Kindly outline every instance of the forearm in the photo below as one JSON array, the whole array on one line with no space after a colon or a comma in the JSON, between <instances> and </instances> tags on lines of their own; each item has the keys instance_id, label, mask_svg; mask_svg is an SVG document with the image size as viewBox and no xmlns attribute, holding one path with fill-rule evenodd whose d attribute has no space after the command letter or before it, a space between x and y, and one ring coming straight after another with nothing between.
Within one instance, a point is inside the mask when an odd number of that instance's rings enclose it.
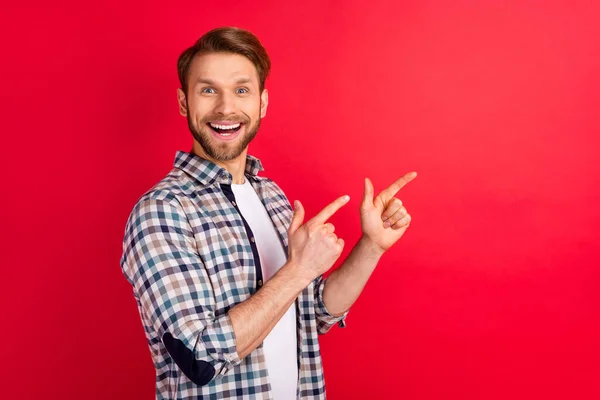
<instances>
[{"instance_id":1,"label":"forearm","mask_svg":"<svg viewBox=\"0 0 600 400\"><path fill-rule=\"evenodd\" d=\"M236 348L240 359L244 358L260 345L269 333L293 303L300 293L312 281L299 275L291 264L287 263L252 296L247 300L231 308L228 313L232 323L236 339Z\"/></svg>"},{"instance_id":2,"label":"forearm","mask_svg":"<svg viewBox=\"0 0 600 400\"><path fill-rule=\"evenodd\" d=\"M334 316L340 316L352 306L362 291L366 283L370 277L383 253L380 248L363 238L361 238L342 265L330 275L325 283L323 295L323 301L330 314Z\"/></svg>"}]
</instances>

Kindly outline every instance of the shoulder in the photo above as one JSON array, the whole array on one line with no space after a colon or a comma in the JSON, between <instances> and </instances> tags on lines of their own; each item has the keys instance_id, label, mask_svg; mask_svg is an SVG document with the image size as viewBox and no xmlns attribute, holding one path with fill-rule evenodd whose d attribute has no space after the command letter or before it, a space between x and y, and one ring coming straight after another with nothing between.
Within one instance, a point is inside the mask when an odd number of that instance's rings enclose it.
<instances>
[{"instance_id":1,"label":"shoulder","mask_svg":"<svg viewBox=\"0 0 600 400\"><path fill-rule=\"evenodd\" d=\"M194 183L189 176L182 171L174 167L167 175L151 188L146 191L139 199L138 202L153 201L159 201L170 203L175 203L182 198L189 197L194 191Z\"/></svg>"},{"instance_id":2,"label":"shoulder","mask_svg":"<svg viewBox=\"0 0 600 400\"><path fill-rule=\"evenodd\" d=\"M185 213L183 205L186 201L194 192L193 183L189 177L179 169L173 168L166 176L140 196L133 207L129 216L126 229L128 231L135 225L142 223L150 223L174 218L173 215L179 215L185 218Z\"/></svg>"}]
</instances>

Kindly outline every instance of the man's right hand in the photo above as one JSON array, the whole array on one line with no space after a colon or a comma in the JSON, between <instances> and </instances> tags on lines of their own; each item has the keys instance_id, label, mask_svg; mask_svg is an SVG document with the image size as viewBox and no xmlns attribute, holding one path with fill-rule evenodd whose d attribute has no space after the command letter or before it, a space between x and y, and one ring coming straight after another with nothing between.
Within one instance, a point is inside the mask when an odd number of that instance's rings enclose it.
<instances>
[{"instance_id":1,"label":"man's right hand","mask_svg":"<svg viewBox=\"0 0 600 400\"><path fill-rule=\"evenodd\" d=\"M307 279L313 280L330 269L341 254L344 246L344 241L334 233L335 227L327 221L330 217L349 201L349 196L342 196L327 206L312 219L303 224L305 212L301 203L296 201L294 207L294 215L288 230L289 252L288 263Z\"/></svg>"}]
</instances>

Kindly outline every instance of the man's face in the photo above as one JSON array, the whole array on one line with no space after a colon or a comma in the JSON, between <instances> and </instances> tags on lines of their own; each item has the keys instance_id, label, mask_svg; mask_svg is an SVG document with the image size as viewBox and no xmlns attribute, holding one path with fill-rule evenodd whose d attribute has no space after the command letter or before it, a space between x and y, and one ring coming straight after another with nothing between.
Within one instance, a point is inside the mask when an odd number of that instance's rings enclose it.
<instances>
[{"instance_id":1,"label":"man's face","mask_svg":"<svg viewBox=\"0 0 600 400\"><path fill-rule=\"evenodd\" d=\"M261 118L265 117L269 94L264 90L260 94L257 70L250 60L243 56L231 53L209 53L195 57L190 67L188 78L188 91L187 96L178 88L178 97L181 114L187 117L189 128L195 140L208 156L218 161L230 161L240 156L257 133Z\"/></svg>"}]
</instances>

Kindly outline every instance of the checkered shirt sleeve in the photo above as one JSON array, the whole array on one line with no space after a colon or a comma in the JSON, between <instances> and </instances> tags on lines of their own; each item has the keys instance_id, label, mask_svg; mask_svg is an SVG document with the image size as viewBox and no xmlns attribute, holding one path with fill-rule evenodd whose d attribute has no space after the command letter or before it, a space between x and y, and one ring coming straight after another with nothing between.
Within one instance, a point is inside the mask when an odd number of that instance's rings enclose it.
<instances>
[{"instance_id":1,"label":"checkered shirt sleeve","mask_svg":"<svg viewBox=\"0 0 600 400\"><path fill-rule=\"evenodd\" d=\"M327 309L323 300L323 295L325 284L327 279L320 275L315 281L315 300L314 304L316 321L317 321L317 329L319 334L325 334L337 323L339 327L343 328L347 325L345 321L349 311L348 309L342 316L332 316Z\"/></svg>"},{"instance_id":2,"label":"checkered shirt sleeve","mask_svg":"<svg viewBox=\"0 0 600 400\"><path fill-rule=\"evenodd\" d=\"M234 333L231 321L227 313L216 314L217 307L206 271L196 250L194 238L185 214L176 199L148 198L136 205L126 227L126 237L124 253L126 274L134 288L134 292L146 320L151 321L154 330L161 339L167 333L180 340L188 349L193 349L196 360L202 360L211 364L215 372L215 378L224 374L241 361L237 352Z\"/></svg>"}]
</instances>

